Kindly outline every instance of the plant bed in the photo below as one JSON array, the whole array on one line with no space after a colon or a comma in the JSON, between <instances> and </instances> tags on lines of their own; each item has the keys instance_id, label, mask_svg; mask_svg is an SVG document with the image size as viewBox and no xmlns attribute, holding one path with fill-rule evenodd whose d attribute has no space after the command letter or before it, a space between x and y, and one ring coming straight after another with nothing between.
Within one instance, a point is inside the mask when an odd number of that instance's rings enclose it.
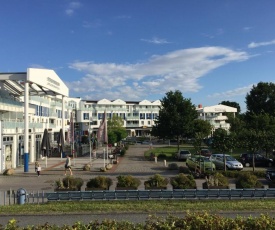
<instances>
[{"instance_id":1,"label":"plant bed","mask_svg":"<svg viewBox=\"0 0 275 230\"><path fill-rule=\"evenodd\" d=\"M86 184L86 189L85 189L86 191L91 190L109 190L110 187L113 183L111 178L103 176L97 176L97 177L90 179Z\"/></svg>"},{"instance_id":2,"label":"plant bed","mask_svg":"<svg viewBox=\"0 0 275 230\"><path fill-rule=\"evenodd\" d=\"M170 182L174 190L175 189L196 189L196 182L193 176L189 174L187 175L180 173L180 174L174 177L170 178Z\"/></svg>"},{"instance_id":3,"label":"plant bed","mask_svg":"<svg viewBox=\"0 0 275 230\"><path fill-rule=\"evenodd\" d=\"M202 185L204 190L205 189L229 189L229 186L220 186L210 185L206 182L205 181Z\"/></svg>"},{"instance_id":4,"label":"plant bed","mask_svg":"<svg viewBox=\"0 0 275 230\"><path fill-rule=\"evenodd\" d=\"M140 179L132 177L131 175L121 175L117 177L118 181L116 187L117 188L124 188L124 190L127 188L135 189L136 190L139 186L141 183Z\"/></svg>"},{"instance_id":5,"label":"plant bed","mask_svg":"<svg viewBox=\"0 0 275 230\"><path fill-rule=\"evenodd\" d=\"M85 191L105 191L110 189L104 188L87 188L86 186Z\"/></svg>"},{"instance_id":6,"label":"plant bed","mask_svg":"<svg viewBox=\"0 0 275 230\"><path fill-rule=\"evenodd\" d=\"M145 181L144 184L146 190L154 188L167 188L168 182L169 182L168 179L164 177L159 174L155 174L155 175L149 178L149 180Z\"/></svg>"}]
</instances>

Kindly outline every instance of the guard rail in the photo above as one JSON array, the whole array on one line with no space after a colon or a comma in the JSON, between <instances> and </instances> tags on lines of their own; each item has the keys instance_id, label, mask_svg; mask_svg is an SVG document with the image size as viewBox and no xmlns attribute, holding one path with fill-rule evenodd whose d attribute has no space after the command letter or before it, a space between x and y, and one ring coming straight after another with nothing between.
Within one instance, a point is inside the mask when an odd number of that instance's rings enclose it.
<instances>
[{"instance_id":1,"label":"guard rail","mask_svg":"<svg viewBox=\"0 0 275 230\"><path fill-rule=\"evenodd\" d=\"M174 190L120 190L84 191L80 191L56 192L46 193L46 197L48 201L69 201L96 200L140 200L163 199L248 199L275 198L275 189L176 189Z\"/></svg>"}]
</instances>

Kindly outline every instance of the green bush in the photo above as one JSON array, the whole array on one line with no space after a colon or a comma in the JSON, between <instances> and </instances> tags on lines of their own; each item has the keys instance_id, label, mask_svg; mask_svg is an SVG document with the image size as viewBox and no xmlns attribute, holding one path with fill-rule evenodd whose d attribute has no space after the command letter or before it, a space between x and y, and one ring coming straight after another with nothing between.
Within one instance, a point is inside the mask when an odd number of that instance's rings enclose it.
<instances>
[{"instance_id":1,"label":"green bush","mask_svg":"<svg viewBox=\"0 0 275 230\"><path fill-rule=\"evenodd\" d=\"M162 153L161 153L157 155L158 159L162 160L160 159L166 159L167 158L166 154Z\"/></svg>"},{"instance_id":2,"label":"green bush","mask_svg":"<svg viewBox=\"0 0 275 230\"><path fill-rule=\"evenodd\" d=\"M170 163L168 166L169 169L172 170L178 170L179 168L178 164L176 163Z\"/></svg>"},{"instance_id":3,"label":"green bush","mask_svg":"<svg viewBox=\"0 0 275 230\"><path fill-rule=\"evenodd\" d=\"M96 177L91 179L86 183L86 187L89 188L98 188L109 189L109 188L113 183L112 179L108 177L102 176L98 176Z\"/></svg>"},{"instance_id":4,"label":"green bush","mask_svg":"<svg viewBox=\"0 0 275 230\"><path fill-rule=\"evenodd\" d=\"M194 189L196 188L196 184L195 180L193 176L189 174L190 175L186 175L182 173L181 173L175 177L170 178L170 182L173 187L173 189Z\"/></svg>"},{"instance_id":5,"label":"green bush","mask_svg":"<svg viewBox=\"0 0 275 230\"><path fill-rule=\"evenodd\" d=\"M117 178L118 181L116 187L129 187L137 189L138 187L141 183L140 179L136 178L132 177L134 176L128 175L119 175Z\"/></svg>"},{"instance_id":6,"label":"green bush","mask_svg":"<svg viewBox=\"0 0 275 230\"><path fill-rule=\"evenodd\" d=\"M81 178L76 178L72 176L68 176L64 178L63 177L62 183L64 187L65 188L73 190L77 190L80 191L82 186L84 183L83 179Z\"/></svg>"},{"instance_id":7,"label":"green bush","mask_svg":"<svg viewBox=\"0 0 275 230\"><path fill-rule=\"evenodd\" d=\"M229 185L229 183L227 177L226 177L222 174L218 172L215 173L206 177L206 182L208 186L215 186L228 187Z\"/></svg>"},{"instance_id":8,"label":"green bush","mask_svg":"<svg viewBox=\"0 0 275 230\"><path fill-rule=\"evenodd\" d=\"M120 152L120 156L124 156L126 152L126 148L122 148Z\"/></svg>"},{"instance_id":9,"label":"green bush","mask_svg":"<svg viewBox=\"0 0 275 230\"><path fill-rule=\"evenodd\" d=\"M191 174L191 172L189 168L185 166L180 166L179 169L179 173L190 174Z\"/></svg>"},{"instance_id":10,"label":"green bush","mask_svg":"<svg viewBox=\"0 0 275 230\"><path fill-rule=\"evenodd\" d=\"M101 229L124 230L129 229L142 230L146 229L148 230L173 229L190 230L205 229L218 230L225 229L223 230L240 229L238 230L245 229L270 229L270 230L274 229L275 223L275 219L270 215L266 214L262 214L256 217L252 216L246 217L238 216L234 218L229 218L218 215L205 212L198 212L192 213L188 212L184 217L179 217L175 215L170 215L166 217L159 216L153 215L148 216L148 217L144 223L132 223L128 221L120 221L108 219L102 220L104 221L93 220L86 224L79 221L74 223L72 226L68 225L51 225L47 223L44 225L29 226L24 228L19 226L17 220L13 219L9 220L7 224L5 225L5 229L19 229L17 230L24 229Z\"/></svg>"},{"instance_id":11,"label":"green bush","mask_svg":"<svg viewBox=\"0 0 275 230\"><path fill-rule=\"evenodd\" d=\"M229 178L236 178L240 175L248 172L244 171L234 171L228 170L226 171L219 171L220 173ZM265 171L252 171L254 172L249 172L259 178L264 178L265 176Z\"/></svg>"},{"instance_id":12,"label":"green bush","mask_svg":"<svg viewBox=\"0 0 275 230\"><path fill-rule=\"evenodd\" d=\"M166 188L168 183L169 182L167 178L164 177L159 174L155 174L155 175L149 178L150 179L144 182L145 188L146 189L155 188L157 187L162 188Z\"/></svg>"},{"instance_id":13,"label":"green bush","mask_svg":"<svg viewBox=\"0 0 275 230\"><path fill-rule=\"evenodd\" d=\"M263 186L263 184L259 181L258 180L257 176L249 172L244 173L240 174L239 175L236 180L236 188L262 188Z\"/></svg>"}]
</instances>

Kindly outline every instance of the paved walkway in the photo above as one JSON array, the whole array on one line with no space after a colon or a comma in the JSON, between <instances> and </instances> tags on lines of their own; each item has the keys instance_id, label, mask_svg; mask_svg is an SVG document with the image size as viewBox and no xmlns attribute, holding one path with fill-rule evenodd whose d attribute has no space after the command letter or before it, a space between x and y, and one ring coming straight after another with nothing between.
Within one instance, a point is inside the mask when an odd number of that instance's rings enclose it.
<instances>
[{"instance_id":1,"label":"paved walkway","mask_svg":"<svg viewBox=\"0 0 275 230\"><path fill-rule=\"evenodd\" d=\"M144 153L149 147L145 145L132 145L127 151L126 155L118 158L119 164L114 164L112 169L105 172L100 172L100 168L104 166L104 162L107 163L109 159L104 161L103 154L103 150L98 150L97 159L92 159L92 167L90 171L83 171L83 166L90 162L90 156L79 157L72 159L72 165L73 175L76 177L81 177L84 181L83 189L87 181L97 175L104 175L113 179L113 186L109 189L114 189L116 184L116 177L119 175L132 175L140 178L142 183L139 189L143 189L144 187L143 182L153 175L158 173L168 178L178 174L178 170L170 170L165 166L163 161L161 162L149 161L144 159ZM20 188L24 188L28 191L40 191L42 190L47 192L54 191L54 187L55 181L64 178L64 170L65 158L49 158L39 161L42 167L41 176L38 177L34 169L34 163L29 164L29 171L24 173L24 167L15 168L15 174L11 176L0 175L0 185L1 183L0 191L12 190L16 191ZM201 181L198 181L198 186L201 186ZM185 163L183 162L177 162L178 165Z\"/></svg>"}]
</instances>

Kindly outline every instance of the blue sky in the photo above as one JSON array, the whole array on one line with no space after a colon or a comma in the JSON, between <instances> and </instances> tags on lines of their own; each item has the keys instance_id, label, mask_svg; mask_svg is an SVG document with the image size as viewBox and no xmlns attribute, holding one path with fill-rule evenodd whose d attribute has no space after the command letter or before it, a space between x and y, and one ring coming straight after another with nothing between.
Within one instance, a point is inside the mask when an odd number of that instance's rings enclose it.
<instances>
[{"instance_id":1,"label":"blue sky","mask_svg":"<svg viewBox=\"0 0 275 230\"><path fill-rule=\"evenodd\" d=\"M31 67L53 69L70 89L70 96L93 100L103 99L142 100L146 99L152 101L163 98L168 91L180 90L185 98L190 98L193 104L198 105L209 106L217 104L224 100L234 101L240 103L243 113L245 109L245 96L250 91L251 87L261 81L266 82L274 82L275 76L275 31L274 27L275 17L275 1L271 0L154 0L86 0L73 1L64 0L0 0L0 72L22 72Z\"/></svg>"}]
</instances>

